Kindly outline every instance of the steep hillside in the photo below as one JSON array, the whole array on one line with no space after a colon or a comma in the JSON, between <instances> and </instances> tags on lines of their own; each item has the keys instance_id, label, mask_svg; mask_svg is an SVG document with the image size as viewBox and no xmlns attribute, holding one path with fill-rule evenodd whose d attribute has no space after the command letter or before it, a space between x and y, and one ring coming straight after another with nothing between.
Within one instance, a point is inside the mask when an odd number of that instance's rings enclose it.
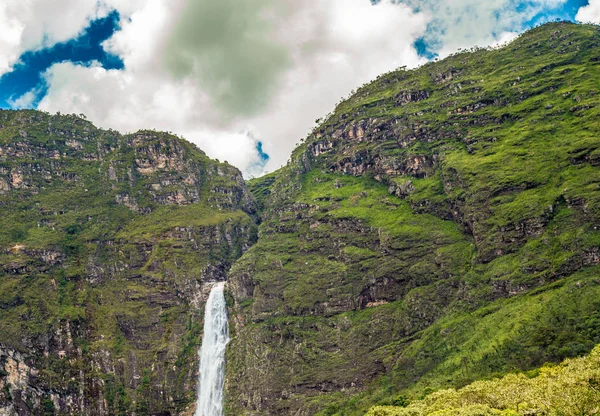
<instances>
[{"instance_id":1,"label":"steep hillside","mask_svg":"<svg viewBox=\"0 0 600 416\"><path fill-rule=\"evenodd\" d=\"M36 111L0 111L0 414L38 415L65 414L177 414L194 401L203 304L208 282L225 279L228 268L255 240L254 203L237 168L211 160L191 144L169 134L146 131L124 136L114 131L99 130L82 118L74 116L52 116Z\"/></svg>"},{"instance_id":2,"label":"steep hillside","mask_svg":"<svg viewBox=\"0 0 600 416\"><path fill-rule=\"evenodd\" d=\"M600 339L600 92L600 27L553 22L528 32L501 50L472 50L413 70L392 72L363 87L337 107L294 152L288 165L273 175L249 183L263 209L258 242L233 265L228 284L234 300L232 338L228 353L227 406L230 414L363 415L371 405L412 400L436 389L462 386L475 380L533 368L589 352Z\"/></svg>"}]
</instances>

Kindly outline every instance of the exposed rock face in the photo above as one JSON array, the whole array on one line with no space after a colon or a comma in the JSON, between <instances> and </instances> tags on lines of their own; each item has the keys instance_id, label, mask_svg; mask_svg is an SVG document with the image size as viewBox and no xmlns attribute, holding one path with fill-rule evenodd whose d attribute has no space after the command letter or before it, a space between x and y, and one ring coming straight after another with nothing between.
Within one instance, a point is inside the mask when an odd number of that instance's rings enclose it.
<instances>
[{"instance_id":1,"label":"exposed rock face","mask_svg":"<svg viewBox=\"0 0 600 416\"><path fill-rule=\"evenodd\" d=\"M194 146L168 134L146 131L124 136L112 131L98 130L88 122L75 116L50 116L36 111L0 111L0 210L2 225L0 240L0 415L81 414L183 414L193 407L196 387L197 351L201 336L203 306L211 282L224 280L231 263L248 249L255 237L254 202L238 169L211 160Z\"/></svg>"},{"instance_id":2,"label":"exposed rock face","mask_svg":"<svg viewBox=\"0 0 600 416\"><path fill-rule=\"evenodd\" d=\"M412 92L401 92L397 97L396 102L400 105L404 105L420 101L427 99L430 95L428 91L416 91Z\"/></svg>"}]
</instances>

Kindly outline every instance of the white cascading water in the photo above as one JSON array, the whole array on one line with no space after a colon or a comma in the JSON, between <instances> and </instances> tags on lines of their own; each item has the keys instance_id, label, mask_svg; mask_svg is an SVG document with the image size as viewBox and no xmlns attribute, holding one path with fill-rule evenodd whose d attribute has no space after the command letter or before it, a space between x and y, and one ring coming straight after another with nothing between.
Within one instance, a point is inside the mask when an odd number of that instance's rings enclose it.
<instances>
[{"instance_id":1,"label":"white cascading water","mask_svg":"<svg viewBox=\"0 0 600 416\"><path fill-rule=\"evenodd\" d=\"M200 370L198 382L197 406L195 416L223 416L223 397L225 370L225 351L229 338L227 310L224 294L224 283L217 283L212 289L205 307L204 328L204 333L201 348L199 353L200 359Z\"/></svg>"}]
</instances>

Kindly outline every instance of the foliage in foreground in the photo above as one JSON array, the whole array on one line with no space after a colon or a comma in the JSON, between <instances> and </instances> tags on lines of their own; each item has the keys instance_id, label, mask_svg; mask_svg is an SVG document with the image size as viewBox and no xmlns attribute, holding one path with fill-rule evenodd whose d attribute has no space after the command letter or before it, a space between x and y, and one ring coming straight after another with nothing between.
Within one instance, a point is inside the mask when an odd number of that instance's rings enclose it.
<instances>
[{"instance_id":1,"label":"foliage in foreground","mask_svg":"<svg viewBox=\"0 0 600 416\"><path fill-rule=\"evenodd\" d=\"M412 403L405 407L389 406L372 407L367 416L470 415L474 416L495 415L594 415L600 413L600 345L595 347L589 355L585 357L565 360L561 365L543 367L535 377L531 378L524 374L510 374L500 379L475 382L459 390L451 389L442 390L431 394L423 399Z\"/></svg>"}]
</instances>

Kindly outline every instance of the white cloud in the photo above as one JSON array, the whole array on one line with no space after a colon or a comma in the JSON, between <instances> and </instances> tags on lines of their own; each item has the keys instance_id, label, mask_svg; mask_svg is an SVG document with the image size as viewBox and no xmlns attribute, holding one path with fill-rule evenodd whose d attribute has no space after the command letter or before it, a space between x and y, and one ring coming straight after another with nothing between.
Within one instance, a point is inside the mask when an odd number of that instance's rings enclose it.
<instances>
[{"instance_id":1,"label":"white cloud","mask_svg":"<svg viewBox=\"0 0 600 416\"><path fill-rule=\"evenodd\" d=\"M23 12L22 17L25 22L22 45L25 50L36 49L42 47L47 47L59 42L67 41L83 31L89 24L90 20L101 17L105 10L99 7L97 0L55 0L51 1L43 0L19 0L22 10L26 10L30 13Z\"/></svg>"},{"instance_id":2,"label":"white cloud","mask_svg":"<svg viewBox=\"0 0 600 416\"><path fill-rule=\"evenodd\" d=\"M31 108L40 92L38 88L35 88L14 99L8 99L7 101L10 106L14 109L18 109Z\"/></svg>"},{"instance_id":3,"label":"white cloud","mask_svg":"<svg viewBox=\"0 0 600 416\"><path fill-rule=\"evenodd\" d=\"M256 177L260 176L264 173L263 166L256 150L257 140L250 131L230 132L223 132L210 130L196 129L182 132L183 137L187 138L196 144L204 151L213 158L228 162L242 169L246 177L252 176Z\"/></svg>"},{"instance_id":4,"label":"white cloud","mask_svg":"<svg viewBox=\"0 0 600 416\"><path fill-rule=\"evenodd\" d=\"M461 48L469 48L475 46L486 46L494 44L506 33L522 31L527 23L541 12L558 8L568 0L532 0L528 1L518 0L397 0L398 2L409 5L429 13L432 18L424 39L442 58Z\"/></svg>"},{"instance_id":5,"label":"white cloud","mask_svg":"<svg viewBox=\"0 0 600 416\"><path fill-rule=\"evenodd\" d=\"M105 51L120 56L129 71L143 71L146 65L160 65L160 58L157 53L173 25L171 21L174 16L174 11L181 7L182 1L178 0L165 1L161 0L148 0L140 4L138 9L127 8L125 13L119 8L121 0L111 0L113 4L121 14L120 30L115 33L111 38L104 42Z\"/></svg>"},{"instance_id":6,"label":"white cloud","mask_svg":"<svg viewBox=\"0 0 600 416\"><path fill-rule=\"evenodd\" d=\"M67 63L55 64L45 75L50 90L39 106L43 110L86 114L96 125L127 131L150 128L172 131L197 144L211 156L228 160L249 174L255 174L260 159L256 151L257 140L262 140L265 151L272 157L266 169L273 170L284 164L295 144L309 132L315 120L331 111L342 96L381 73L405 65L413 67L423 62L414 48L414 41L422 37L443 56L461 47L496 45L511 40L537 12L563 4L566 0L533 0L517 11L518 0L383 0L374 7L369 0L249 0L242 3L235 0L105 0L59 0L63 3L81 2L80 11L73 13L72 23L62 32L56 28L59 23L46 24L56 40L79 31L91 16L102 16L115 7L121 15L120 28L104 45L107 51L120 56L125 65L124 70L106 70L96 65L86 67ZM40 11L34 12L35 18L10 20L14 13L0 5L0 22L13 29L5 34L8 44L20 37L20 49L26 43L23 39L39 39L33 44L40 45L39 33L29 29L29 24L43 20ZM0 53L0 72L4 63L14 59ZM22 0L31 7L38 0Z\"/></svg>"},{"instance_id":7,"label":"white cloud","mask_svg":"<svg viewBox=\"0 0 600 416\"><path fill-rule=\"evenodd\" d=\"M600 24L600 0L590 0L588 5L583 7L579 9L576 16L576 20L587 23L595 23Z\"/></svg>"},{"instance_id":8,"label":"white cloud","mask_svg":"<svg viewBox=\"0 0 600 416\"><path fill-rule=\"evenodd\" d=\"M21 37L25 26L23 22L18 19L14 14L12 4L13 3L3 2L0 6L0 76L9 71L20 55L20 49Z\"/></svg>"},{"instance_id":9,"label":"white cloud","mask_svg":"<svg viewBox=\"0 0 600 416\"><path fill-rule=\"evenodd\" d=\"M3 0L0 4L0 76L10 70L23 52L51 46L57 43L67 41L83 31L92 19L105 16L109 8L95 0Z\"/></svg>"},{"instance_id":10,"label":"white cloud","mask_svg":"<svg viewBox=\"0 0 600 416\"><path fill-rule=\"evenodd\" d=\"M500 48L506 45L511 42L518 37L519 33L517 32L502 32L501 34L497 36L495 41L492 42L489 46L493 48Z\"/></svg>"},{"instance_id":11,"label":"white cloud","mask_svg":"<svg viewBox=\"0 0 600 416\"><path fill-rule=\"evenodd\" d=\"M267 104L255 116L241 116L223 111L207 80L192 75L175 76L162 61L165 45L185 4L181 1L151 0L122 20L122 29L104 44L107 50L120 56L126 65L124 70L106 70L97 66L85 67L67 63L56 64L46 72L49 92L38 107L43 110L85 114L98 125L128 131L146 127L172 131L197 144L210 155L237 165L248 174L258 174L256 167L260 160L256 151L257 136L262 140L273 161L269 168L277 167L284 163L293 147L310 129L315 119L330 111L341 96L382 72L401 65L415 65L422 62L411 45L423 32L427 21L425 15L413 13L408 7L386 3L373 7L368 0L321 0L299 4L291 1L285 7L269 10L278 14L270 34L274 42L285 46L290 64L261 82L274 82L278 87L271 95L258 91ZM244 55L234 64L240 67L239 79L244 79L243 68L260 54L260 49L254 54Z\"/></svg>"}]
</instances>

